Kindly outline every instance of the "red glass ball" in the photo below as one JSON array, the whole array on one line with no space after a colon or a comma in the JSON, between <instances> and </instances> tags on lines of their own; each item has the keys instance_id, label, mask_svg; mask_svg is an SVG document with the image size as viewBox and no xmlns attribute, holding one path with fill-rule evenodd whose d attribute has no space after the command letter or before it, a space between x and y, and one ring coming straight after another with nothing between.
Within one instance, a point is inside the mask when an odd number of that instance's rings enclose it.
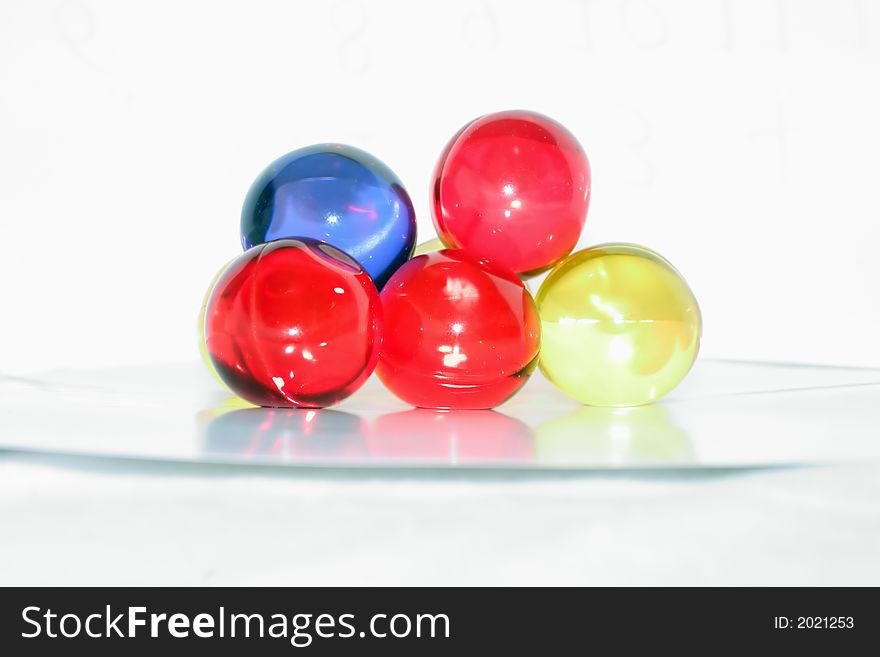
<instances>
[{"instance_id":1,"label":"red glass ball","mask_svg":"<svg viewBox=\"0 0 880 657\"><path fill-rule=\"evenodd\" d=\"M399 398L417 407L453 409L483 409L495 407L511 397L526 381L534 369L539 355L540 322L533 299L521 281L512 273L462 250L446 249L414 257L391 277L381 293L385 325L385 336L377 370L380 380Z\"/></svg>"},{"instance_id":2,"label":"red glass ball","mask_svg":"<svg viewBox=\"0 0 880 657\"><path fill-rule=\"evenodd\" d=\"M433 218L440 237L448 246L466 249L480 256L489 258L519 274L532 275L549 268L569 253L577 243L583 229L588 209L591 185L590 166L584 150L573 135L560 124L540 114L524 111L508 111L483 116L462 128L446 146L435 168L432 184Z\"/></svg>"},{"instance_id":3,"label":"red glass ball","mask_svg":"<svg viewBox=\"0 0 880 657\"><path fill-rule=\"evenodd\" d=\"M252 404L274 407L323 407L339 402L359 388L374 370L381 342L382 309L377 290L367 273L344 252L316 240L299 238L275 241L253 247L228 266L216 284L207 306L205 332L207 351L219 375L232 391Z\"/></svg>"}]
</instances>

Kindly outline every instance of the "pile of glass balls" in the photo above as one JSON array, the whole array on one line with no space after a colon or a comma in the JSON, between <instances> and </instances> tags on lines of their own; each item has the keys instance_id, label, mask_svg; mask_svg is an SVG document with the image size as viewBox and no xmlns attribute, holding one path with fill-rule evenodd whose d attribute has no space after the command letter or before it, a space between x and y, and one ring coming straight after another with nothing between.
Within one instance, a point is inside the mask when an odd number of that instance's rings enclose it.
<instances>
[{"instance_id":1,"label":"pile of glass balls","mask_svg":"<svg viewBox=\"0 0 880 657\"><path fill-rule=\"evenodd\" d=\"M442 152L431 180L431 206L438 237L416 248L416 220L412 202L398 177L373 155L349 146L328 143L295 150L272 163L254 182L245 199L241 220L242 255L229 262L213 280L200 313L200 346L206 364L231 391L252 404L273 407L322 407L336 404L356 391L374 371L391 393L413 406L443 409L488 409L503 403L521 389L538 365L556 387L585 405L628 406L652 402L673 389L691 368L699 348L702 315L685 280L665 258L645 247L623 243L599 245L572 253L584 228L590 198L591 171L584 149L565 127L542 115L521 110L484 115L461 128ZM534 298L523 281L550 270Z\"/></svg>"}]
</instances>

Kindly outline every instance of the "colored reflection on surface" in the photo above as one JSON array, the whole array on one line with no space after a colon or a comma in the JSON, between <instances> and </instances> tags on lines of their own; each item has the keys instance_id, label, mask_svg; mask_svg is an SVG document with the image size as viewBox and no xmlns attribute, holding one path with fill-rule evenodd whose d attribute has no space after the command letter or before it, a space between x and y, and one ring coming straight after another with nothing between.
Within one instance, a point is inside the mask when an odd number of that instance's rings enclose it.
<instances>
[{"instance_id":1,"label":"colored reflection on surface","mask_svg":"<svg viewBox=\"0 0 880 657\"><path fill-rule=\"evenodd\" d=\"M547 464L587 463L636 466L669 463L678 466L694 460L693 448L687 433L673 421L667 409L660 404L627 408L580 407L567 416L546 422L536 429L535 447L538 462Z\"/></svg>"},{"instance_id":2,"label":"colored reflection on surface","mask_svg":"<svg viewBox=\"0 0 880 657\"><path fill-rule=\"evenodd\" d=\"M416 409L379 416L372 424L361 417L345 412L322 409L287 409L222 406L202 412L199 416L202 440L202 452L210 457L231 460L274 462L322 462L391 464L400 463L436 465L526 464L534 460L533 432L519 420L492 411L443 411Z\"/></svg>"},{"instance_id":3,"label":"colored reflection on surface","mask_svg":"<svg viewBox=\"0 0 880 657\"><path fill-rule=\"evenodd\" d=\"M232 395L224 399L215 405L204 409L197 413L196 417L198 425L203 426L215 419L234 410L259 408L236 396Z\"/></svg>"},{"instance_id":4,"label":"colored reflection on surface","mask_svg":"<svg viewBox=\"0 0 880 657\"><path fill-rule=\"evenodd\" d=\"M570 252L579 240L587 215L591 185L590 167L583 149L574 136L560 124L545 116L528 111L509 111L485 115L462 128L446 146L435 168L432 185L432 206L434 222L440 237L447 245L466 249L482 257L489 258L519 274L531 274L546 270Z\"/></svg>"},{"instance_id":5,"label":"colored reflection on surface","mask_svg":"<svg viewBox=\"0 0 880 657\"><path fill-rule=\"evenodd\" d=\"M282 238L308 237L328 243L347 253L361 264L380 289L391 274L411 256L416 238L416 220L411 200L398 177L377 158L357 148L340 144L322 144L296 150L280 158L267 167L251 186L244 203L241 219L241 240L245 250L261 243Z\"/></svg>"},{"instance_id":6,"label":"colored reflection on surface","mask_svg":"<svg viewBox=\"0 0 880 657\"><path fill-rule=\"evenodd\" d=\"M389 390L401 399L417 407L464 409L483 409L497 406L519 390L534 370L539 352L540 334L539 318L531 296L517 277L508 271L488 264L461 250L446 249L414 257L394 274L381 294L385 325L385 333L377 374Z\"/></svg>"},{"instance_id":7,"label":"colored reflection on surface","mask_svg":"<svg viewBox=\"0 0 880 657\"><path fill-rule=\"evenodd\" d=\"M534 449L531 429L521 421L493 411L413 409L379 417L372 428L368 441L370 456L381 459L410 461L415 460L439 461L450 464L504 463L528 463L534 460Z\"/></svg>"},{"instance_id":8,"label":"colored reflection on surface","mask_svg":"<svg viewBox=\"0 0 880 657\"><path fill-rule=\"evenodd\" d=\"M684 279L666 259L647 248L628 244L606 244L582 250L569 256L552 271L541 286L536 298L542 324L542 344L541 367L547 378L568 395L586 404L601 406L632 406L652 402L672 390L689 371L698 353L702 327L701 314L696 300Z\"/></svg>"},{"instance_id":9,"label":"colored reflection on surface","mask_svg":"<svg viewBox=\"0 0 880 657\"><path fill-rule=\"evenodd\" d=\"M223 413L208 420L203 427L202 452L213 457L233 457L246 460L308 461L313 459L334 458L362 458L367 452L365 433L366 422L361 418L345 412L321 409L292 409L246 408Z\"/></svg>"},{"instance_id":10,"label":"colored reflection on surface","mask_svg":"<svg viewBox=\"0 0 880 657\"><path fill-rule=\"evenodd\" d=\"M319 407L337 403L360 387L374 370L381 342L381 303L375 286L360 266L346 254L329 245L309 239L275 241L254 247L234 261L221 275L209 299L205 324L208 353L220 377L233 392L249 402L263 406Z\"/></svg>"},{"instance_id":11,"label":"colored reflection on surface","mask_svg":"<svg viewBox=\"0 0 880 657\"><path fill-rule=\"evenodd\" d=\"M271 463L320 463L344 465L411 465L516 467L538 465L547 467L620 466L634 467L672 465L679 467L695 461L694 448L685 430L676 423L667 408L660 404L628 408L580 407L565 416L546 421L534 429L518 419L493 411L414 409L381 415L371 420L352 413L325 409L291 409L244 406L242 401L234 398L197 414L202 452L209 458L228 461L249 461Z\"/></svg>"}]
</instances>

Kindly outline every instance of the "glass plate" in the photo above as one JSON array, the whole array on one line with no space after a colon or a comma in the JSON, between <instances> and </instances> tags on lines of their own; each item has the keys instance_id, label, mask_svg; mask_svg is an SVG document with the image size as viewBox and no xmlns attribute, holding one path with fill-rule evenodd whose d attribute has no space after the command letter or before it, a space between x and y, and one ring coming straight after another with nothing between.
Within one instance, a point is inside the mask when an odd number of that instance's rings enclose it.
<instances>
[{"instance_id":1,"label":"glass plate","mask_svg":"<svg viewBox=\"0 0 880 657\"><path fill-rule=\"evenodd\" d=\"M198 463L315 468L409 468L549 470L731 468L857 462L880 459L880 370L724 361L700 360L684 383L658 404L630 409L607 409L582 406L564 396L537 373L515 398L494 411L435 411L410 408L390 395L374 377L346 402L327 410L286 410L249 407L229 396L199 363L53 372L33 378L0 377L0 450Z\"/></svg>"}]
</instances>

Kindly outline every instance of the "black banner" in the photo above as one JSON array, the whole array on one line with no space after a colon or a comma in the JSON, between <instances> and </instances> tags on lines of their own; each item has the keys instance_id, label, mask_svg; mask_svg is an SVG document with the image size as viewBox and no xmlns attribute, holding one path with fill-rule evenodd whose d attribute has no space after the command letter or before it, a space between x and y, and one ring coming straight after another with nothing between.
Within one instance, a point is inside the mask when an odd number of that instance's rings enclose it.
<instances>
[{"instance_id":1,"label":"black banner","mask_svg":"<svg viewBox=\"0 0 880 657\"><path fill-rule=\"evenodd\" d=\"M519 588L499 589L417 588L259 589L251 588L193 589L35 588L2 590L0 649L6 654L59 654L67 650L83 650L92 655L118 655L143 649L160 650L162 655L187 654L345 654L370 653L410 655L452 654L463 649L570 654L592 651L605 644L624 651L654 644L659 649L697 649L706 654L720 647L762 651L773 648L825 647L837 650L872 644L877 635L878 605L874 589L573 589Z\"/></svg>"}]
</instances>

